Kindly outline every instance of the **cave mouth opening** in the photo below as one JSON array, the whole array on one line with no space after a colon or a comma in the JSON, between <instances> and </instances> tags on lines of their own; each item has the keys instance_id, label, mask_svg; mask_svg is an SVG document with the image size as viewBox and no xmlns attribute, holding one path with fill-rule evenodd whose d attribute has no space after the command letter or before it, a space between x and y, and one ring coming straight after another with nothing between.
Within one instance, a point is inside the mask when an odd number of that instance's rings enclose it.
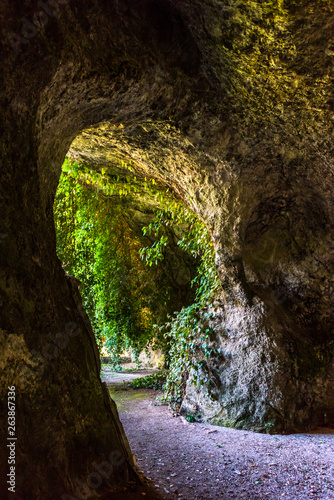
<instances>
[{"instance_id":1,"label":"cave mouth opening","mask_svg":"<svg viewBox=\"0 0 334 500\"><path fill-rule=\"evenodd\" d=\"M122 371L122 364L130 359L139 367L143 363L164 370L163 381L167 375L167 400L180 407L184 385L184 374L194 362L189 356L189 343L199 327L199 310L218 287L218 277L215 271L213 246L206 227L180 199L160 182L136 175L135 168L132 163L123 161L103 166L91 166L66 156L62 169L54 204L54 218L57 240L57 254L67 275L79 290L85 311L89 318L98 347L102 365L107 362L109 370ZM168 381L168 376L170 369L172 374Z\"/></svg>"},{"instance_id":2,"label":"cave mouth opening","mask_svg":"<svg viewBox=\"0 0 334 500\"><path fill-rule=\"evenodd\" d=\"M219 337L215 369L220 384L218 412L241 425L244 412L251 427L275 423L276 429L303 428L334 416L333 341L321 341L324 330L332 338L333 202L332 177L333 151L328 136L332 122L331 54L323 51L332 34L327 9L305 1L304 9L287 9L283 25L289 29L283 32L271 9L259 20L256 3L251 18L238 9L229 10L218 2L159 2L161 9L152 11L152 2L97 2L83 10L77 2L69 2L37 35L25 40L20 55L4 47L2 184L3 214L1 237L4 280L0 279L3 304L1 358L3 389L15 383L20 396L18 469L27 471L17 488L25 498L60 496L65 489L74 492L75 477L87 477L92 471L92 462L102 463L114 448L123 446L113 409L97 376L92 376L95 363L90 335L75 307L72 291L56 258L51 208L61 158L78 132L103 120L126 125L118 134L122 152L131 147L147 171L154 165L162 178L193 197L197 212L212 226L221 274L227 269L231 299L224 320L230 328ZM33 19L33 2L3 2L4 32L17 33L23 19ZM75 337L51 364L45 350L53 338L75 322L78 326ZM254 307L246 304L241 295L242 258L247 280L258 294ZM129 467L125 464L109 484L127 484ZM265 303L278 286L282 300L272 308ZM171 119L179 126L177 131L157 124ZM6 425L0 426L1 442L6 442ZM1 452L1 465L8 464L4 446ZM273 63L268 68L268 53L273 49ZM304 247L310 251L308 259L299 249ZM254 44L260 29L264 35ZM192 322L191 311L184 321ZM200 347L208 349L204 339Z\"/></svg>"}]
</instances>

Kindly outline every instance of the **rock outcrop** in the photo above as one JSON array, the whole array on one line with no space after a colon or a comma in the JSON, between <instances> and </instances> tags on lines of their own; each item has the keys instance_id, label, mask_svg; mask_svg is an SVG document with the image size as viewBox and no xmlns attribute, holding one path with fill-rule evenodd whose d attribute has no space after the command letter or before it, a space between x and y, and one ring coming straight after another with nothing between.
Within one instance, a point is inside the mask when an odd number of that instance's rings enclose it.
<instances>
[{"instance_id":1,"label":"rock outcrop","mask_svg":"<svg viewBox=\"0 0 334 500\"><path fill-rule=\"evenodd\" d=\"M7 442L6 403L7 387L15 385L17 397L17 498L55 499L87 486L98 495L136 479L128 447L113 405L100 381L94 339L76 304L56 254L52 207L63 159L70 148L78 156L111 168L113 158L132 160L137 175L157 179L186 201L205 223L212 234L223 291L217 302L217 321L211 318L214 334L211 341L222 353L208 360L206 370L214 382L200 393L189 385L185 404L198 405L206 395L202 413L223 423L259 428L271 423L279 429L301 428L333 421L333 141L334 97L333 91L334 17L332 2L311 0L281 2L194 0L123 0L61 0L45 2L3 0L0 7L2 33L1 56L0 124L1 138L0 230L1 260L1 412L0 443ZM113 462L113 473L97 487L92 475L101 461ZM7 448L0 447L1 478L7 475ZM9 492L1 479L1 498Z\"/></svg>"}]
</instances>

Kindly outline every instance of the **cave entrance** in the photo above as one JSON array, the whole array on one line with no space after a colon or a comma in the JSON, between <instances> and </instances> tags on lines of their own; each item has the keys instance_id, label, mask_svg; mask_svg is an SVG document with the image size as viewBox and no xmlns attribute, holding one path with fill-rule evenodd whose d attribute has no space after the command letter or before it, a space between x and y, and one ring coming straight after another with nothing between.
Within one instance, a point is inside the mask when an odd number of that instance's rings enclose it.
<instances>
[{"instance_id":1,"label":"cave entrance","mask_svg":"<svg viewBox=\"0 0 334 500\"><path fill-rule=\"evenodd\" d=\"M171 370L173 374L167 381L167 399L179 408L181 403L185 373L194 361L189 355L190 327L195 333L199 310L217 288L218 278L215 272L212 243L204 224L168 189L162 183L136 174L136 167L130 162L123 161L96 167L66 156L63 166L54 205L54 216L57 238L57 254L74 288L79 288L85 310L89 318L99 350L104 380L109 381L111 371L120 372L126 361L135 362L138 368L142 366ZM162 388L167 372L150 375L144 384Z\"/></svg>"}]
</instances>

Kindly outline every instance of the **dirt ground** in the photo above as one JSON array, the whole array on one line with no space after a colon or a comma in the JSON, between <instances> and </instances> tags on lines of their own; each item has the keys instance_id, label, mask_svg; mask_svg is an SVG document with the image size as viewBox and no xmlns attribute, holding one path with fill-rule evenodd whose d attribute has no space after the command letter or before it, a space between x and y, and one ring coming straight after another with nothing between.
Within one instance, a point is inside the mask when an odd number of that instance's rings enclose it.
<instances>
[{"instance_id":1,"label":"dirt ground","mask_svg":"<svg viewBox=\"0 0 334 500\"><path fill-rule=\"evenodd\" d=\"M189 423L182 417L173 415L167 406L155 401L159 391L143 389L129 389L125 382L151 372L151 370L118 374L104 373L103 379L108 383L112 397L117 404L121 419L132 450L135 455L138 467L151 481L160 499L211 500L240 499L278 499L297 500L320 499L325 500L334 499L334 431L329 429L318 429L316 433L284 435L269 435L197 423ZM125 495L124 498L153 498L144 490L137 496Z\"/></svg>"}]
</instances>

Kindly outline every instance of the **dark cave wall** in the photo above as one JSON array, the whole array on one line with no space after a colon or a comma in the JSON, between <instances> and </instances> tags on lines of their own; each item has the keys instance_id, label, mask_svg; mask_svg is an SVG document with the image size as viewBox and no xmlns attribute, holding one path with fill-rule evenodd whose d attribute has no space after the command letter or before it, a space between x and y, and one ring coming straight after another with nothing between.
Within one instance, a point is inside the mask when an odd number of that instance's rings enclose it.
<instances>
[{"instance_id":1,"label":"dark cave wall","mask_svg":"<svg viewBox=\"0 0 334 500\"><path fill-rule=\"evenodd\" d=\"M213 237L223 289L219 304L216 342L222 345L224 357L209 362L221 384L214 394L222 420L238 423L238 411L248 427L261 427L273 417L267 410L269 404L281 412L280 429L289 414L288 427L315 425L332 417L333 297L333 12L330 3L314 1L288 2L282 11L274 0L265 10L260 2L242 2L134 1L119 2L73 0L59 3L59 12L47 16L35 33L22 18L32 21L41 8L36 1L2 1L0 9L2 32L0 114L1 152L1 280L1 420L5 423L7 385L17 385L17 498L59 498L65 491L76 492L76 477L85 482L94 461L99 463L119 448L125 459L98 491L126 483L134 474L125 438L101 382L91 332L78 310L76 293L67 282L55 254L52 205L63 159L76 135L89 126L88 136L105 135L104 139L77 141L76 154L103 163L102 152L111 144L110 158L131 158L139 175L154 177L173 189L205 221ZM47 353L51 339L75 325L66 347ZM7 450L0 447L1 477L7 473ZM260 372L262 384L260 404L252 384ZM1 425L0 442L5 443L6 425ZM189 405L199 397L189 389ZM1 482L1 497L6 498L5 484ZM259 358L259 349L263 349L268 360Z\"/></svg>"},{"instance_id":2,"label":"dark cave wall","mask_svg":"<svg viewBox=\"0 0 334 500\"><path fill-rule=\"evenodd\" d=\"M132 470L132 456L108 393L99 380L100 364L94 337L79 300L77 292L66 279L55 253L55 239L52 222L52 212L46 213L41 204L34 146L28 124L27 130L22 126L19 139L16 128L17 122L10 122L5 132L13 134L8 140L14 151L8 154L2 173L2 197L1 282L1 441L5 444L7 437L7 386L16 386L16 498L59 498L64 494L78 490L77 479L86 484L88 475L94 472L93 462L109 461L111 452L119 452L121 456L112 455L114 469L109 480L104 481L100 491L107 489L108 485L119 486L136 477ZM4 445L1 449L1 498L7 498L6 475L8 471L7 450ZM82 460L83 455L90 458Z\"/></svg>"}]
</instances>

